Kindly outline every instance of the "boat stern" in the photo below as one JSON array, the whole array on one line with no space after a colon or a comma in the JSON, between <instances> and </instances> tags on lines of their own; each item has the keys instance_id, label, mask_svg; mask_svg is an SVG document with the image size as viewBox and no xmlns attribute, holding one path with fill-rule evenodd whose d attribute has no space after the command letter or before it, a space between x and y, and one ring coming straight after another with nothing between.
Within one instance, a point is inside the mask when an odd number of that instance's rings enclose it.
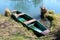
<instances>
[{"instance_id":1,"label":"boat stern","mask_svg":"<svg viewBox=\"0 0 60 40\"><path fill-rule=\"evenodd\" d=\"M43 30L42 34L45 35L49 33L51 31L48 29L44 31Z\"/></svg>"}]
</instances>

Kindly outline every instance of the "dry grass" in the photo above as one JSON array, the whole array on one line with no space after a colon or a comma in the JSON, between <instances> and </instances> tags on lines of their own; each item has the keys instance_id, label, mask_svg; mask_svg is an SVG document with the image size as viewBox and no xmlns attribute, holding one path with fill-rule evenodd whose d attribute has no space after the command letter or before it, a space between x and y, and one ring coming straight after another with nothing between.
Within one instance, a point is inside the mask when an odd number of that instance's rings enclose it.
<instances>
[{"instance_id":1,"label":"dry grass","mask_svg":"<svg viewBox=\"0 0 60 40\"><path fill-rule=\"evenodd\" d=\"M20 23L15 22L15 21L10 18L6 17L2 15L0 15L0 40L53 40L54 38L54 40L58 38L58 36L56 36L58 31L60 32L59 30L60 28L60 15L56 15L56 20L53 21L54 24L55 22L55 27L54 25L50 28L51 32L48 34L44 36L38 37L34 34L32 30L29 30ZM43 21L43 23L44 23L44 22Z\"/></svg>"}]
</instances>

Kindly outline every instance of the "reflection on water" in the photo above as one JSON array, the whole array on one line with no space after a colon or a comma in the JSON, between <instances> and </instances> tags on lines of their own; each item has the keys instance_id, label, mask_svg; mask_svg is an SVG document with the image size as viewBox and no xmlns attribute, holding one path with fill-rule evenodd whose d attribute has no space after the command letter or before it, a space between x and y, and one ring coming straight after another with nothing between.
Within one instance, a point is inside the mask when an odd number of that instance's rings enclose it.
<instances>
[{"instance_id":1,"label":"reflection on water","mask_svg":"<svg viewBox=\"0 0 60 40\"><path fill-rule=\"evenodd\" d=\"M43 1L41 0L37 1L39 0L8 0L10 1L6 0L1 0L0 3L0 12L3 13L4 13L4 9L7 8L9 8L11 10L18 10L22 12L26 13L34 18L39 19L40 19L40 6L42 5Z\"/></svg>"},{"instance_id":2,"label":"reflection on water","mask_svg":"<svg viewBox=\"0 0 60 40\"><path fill-rule=\"evenodd\" d=\"M43 2L45 7L47 7L47 9L51 10L55 10L57 12L55 13L60 13L60 0L44 0Z\"/></svg>"},{"instance_id":3,"label":"reflection on water","mask_svg":"<svg viewBox=\"0 0 60 40\"><path fill-rule=\"evenodd\" d=\"M4 13L5 8L9 8L11 10L18 10L27 14L33 17L33 18L40 19L40 8L43 4L47 9L51 10L55 10L57 12L55 13L60 13L60 8L59 10L60 6L60 1L58 0L0 0L0 13Z\"/></svg>"}]
</instances>

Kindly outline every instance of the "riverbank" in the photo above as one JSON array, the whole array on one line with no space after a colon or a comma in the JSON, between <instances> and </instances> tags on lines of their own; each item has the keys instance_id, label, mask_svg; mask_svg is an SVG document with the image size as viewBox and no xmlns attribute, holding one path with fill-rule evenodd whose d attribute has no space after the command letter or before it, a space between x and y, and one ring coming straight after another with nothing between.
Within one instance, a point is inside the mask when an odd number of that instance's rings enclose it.
<instances>
[{"instance_id":1,"label":"riverbank","mask_svg":"<svg viewBox=\"0 0 60 40\"><path fill-rule=\"evenodd\" d=\"M20 23L15 22L15 21L8 17L4 17L6 16L0 14L0 40L49 40L56 39L57 40L58 37L59 39L59 34L60 30L59 32L60 28L60 14L56 14L56 20L54 20L58 23L55 23L55 27L54 25L50 28L51 32L48 34L44 36L38 37L34 34L32 30L29 30ZM58 33L57 34L57 32L58 32Z\"/></svg>"}]
</instances>

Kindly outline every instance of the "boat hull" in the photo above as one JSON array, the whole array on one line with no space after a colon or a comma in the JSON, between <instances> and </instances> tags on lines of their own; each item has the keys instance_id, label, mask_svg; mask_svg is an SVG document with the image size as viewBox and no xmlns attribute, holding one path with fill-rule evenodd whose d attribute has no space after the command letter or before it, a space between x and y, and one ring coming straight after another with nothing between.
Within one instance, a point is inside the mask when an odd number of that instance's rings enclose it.
<instances>
[{"instance_id":1,"label":"boat hull","mask_svg":"<svg viewBox=\"0 0 60 40\"><path fill-rule=\"evenodd\" d=\"M11 15L14 16L15 19L27 27L37 32L43 34L44 35L48 34L50 32L49 29L45 27L44 25L38 22L38 21L31 17L25 14L21 15L22 13L17 14L17 12ZM16 15L19 15L17 18ZM15 14L16 14L16 15Z\"/></svg>"}]
</instances>

